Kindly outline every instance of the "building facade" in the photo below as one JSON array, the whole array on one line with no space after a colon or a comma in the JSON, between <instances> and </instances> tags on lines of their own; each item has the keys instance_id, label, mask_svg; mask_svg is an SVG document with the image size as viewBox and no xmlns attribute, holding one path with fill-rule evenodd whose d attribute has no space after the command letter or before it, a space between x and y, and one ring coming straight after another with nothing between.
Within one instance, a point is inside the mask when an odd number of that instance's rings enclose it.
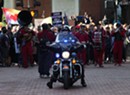
<instances>
[{"instance_id":1,"label":"building facade","mask_svg":"<svg viewBox=\"0 0 130 95\"><path fill-rule=\"evenodd\" d=\"M116 11L114 11L114 7L110 5L109 7L108 5L107 12L105 6L105 1L114 1L115 3L115 0L22 0L23 2L23 7L17 7L16 5L16 1L18 0L9 0L12 2L8 2L8 0L5 0L5 7L9 7L18 9L22 9L31 10L35 11L36 15L35 17L38 18L46 17L50 16L52 12L56 12L59 11L63 13L63 16L65 12L68 17L75 15L75 16L80 15L84 15L85 11L89 16L91 16L94 21L97 22L100 20L102 20L105 14L108 14L108 18L111 17L113 18L111 19L115 19L116 13L115 15ZM128 3L127 8L125 8L123 7L121 11L122 15L124 21L125 22L130 23L129 18L130 20L129 14L130 6L129 8L130 4L130 3ZM34 1L39 1L41 4L41 6L38 6L34 7ZM130 1L128 0L119 0L122 1Z\"/></svg>"},{"instance_id":2,"label":"building facade","mask_svg":"<svg viewBox=\"0 0 130 95\"><path fill-rule=\"evenodd\" d=\"M4 7L9 8L15 8L15 0L10 0L10 3L9 0L4 0Z\"/></svg>"},{"instance_id":3,"label":"building facade","mask_svg":"<svg viewBox=\"0 0 130 95\"><path fill-rule=\"evenodd\" d=\"M46 17L50 16L52 12L56 12L59 11L63 13L64 16L64 12L68 17L75 15L75 16L80 15L84 15L85 12L87 12L89 16L91 16L94 20L95 21L101 20L103 18L104 12L104 0L36 0L40 2L41 2L41 6L40 6L33 8L33 0L22 0L24 1L24 8L14 6L18 9L28 9L25 7L28 7L28 1L31 3L29 3L30 5L30 10L37 10L37 17L42 17L44 15Z\"/></svg>"}]
</instances>

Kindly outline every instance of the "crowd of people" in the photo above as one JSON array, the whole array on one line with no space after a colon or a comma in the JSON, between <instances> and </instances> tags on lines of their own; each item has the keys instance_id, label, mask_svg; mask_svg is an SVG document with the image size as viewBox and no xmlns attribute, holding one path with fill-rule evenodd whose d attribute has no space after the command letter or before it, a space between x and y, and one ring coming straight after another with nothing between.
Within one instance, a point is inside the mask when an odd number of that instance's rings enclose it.
<instances>
[{"instance_id":1,"label":"crowd of people","mask_svg":"<svg viewBox=\"0 0 130 95\"><path fill-rule=\"evenodd\" d=\"M40 77L44 77L44 75L48 76L50 75L49 70L54 59L53 52L50 51L46 48L39 43L46 39L42 39L45 38L48 40L48 43L53 43L51 42L55 41L56 35L60 32L62 32L62 29L57 27L50 24L45 24L45 23L35 28L24 26L22 27L18 25L12 26L2 27L0 33L0 61L3 66L11 66L15 64L13 63L18 63L18 66L23 66L21 67L27 68L30 66L34 66L34 63L38 64L38 71L40 75ZM63 26L64 29L69 32L73 32L71 33L78 38L81 43L85 43L87 47L83 49L78 55L79 58L83 60L84 65L94 64L95 66L104 67L104 63L113 63L116 67L116 65L121 66L123 61L126 61L127 57L126 51L130 41L130 25L118 23L111 24L109 23L105 23L104 25L103 21L99 21L99 23L95 24L92 19L88 18L84 18L84 20L79 22L75 20L77 19L75 18L72 19L75 21L75 25L72 26L66 25Z\"/></svg>"}]
</instances>

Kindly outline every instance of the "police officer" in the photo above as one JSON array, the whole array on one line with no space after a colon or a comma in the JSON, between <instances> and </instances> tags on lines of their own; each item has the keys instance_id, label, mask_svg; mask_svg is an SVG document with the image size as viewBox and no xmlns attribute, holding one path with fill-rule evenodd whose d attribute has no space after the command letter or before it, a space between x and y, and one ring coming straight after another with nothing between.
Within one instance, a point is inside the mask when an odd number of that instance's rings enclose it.
<instances>
[{"instance_id":1,"label":"police officer","mask_svg":"<svg viewBox=\"0 0 130 95\"><path fill-rule=\"evenodd\" d=\"M50 89L53 88L53 82L56 82L57 78L59 74L59 70L55 72L53 72L53 75L52 75L50 80L47 84L47 85ZM81 79L81 83L83 87L86 87L87 85L84 78L85 78L84 71L84 64L81 64L82 68L82 74ZM68 28L63 28L65 29L62 29L63 34L65 32L67 36L72 36L70 37L76 40L78 39L70 32ZM60 35L59 33L58 37Z\"/></svg>"}]
</instances>

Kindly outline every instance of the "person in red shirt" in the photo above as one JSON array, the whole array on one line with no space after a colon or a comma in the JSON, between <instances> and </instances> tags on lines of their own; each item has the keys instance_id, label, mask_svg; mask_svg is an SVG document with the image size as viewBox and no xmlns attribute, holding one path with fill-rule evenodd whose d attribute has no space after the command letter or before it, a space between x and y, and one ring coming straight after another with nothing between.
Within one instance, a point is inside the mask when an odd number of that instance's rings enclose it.
<instances>
[{"instance_id":1,"label":"person in red shirt","mask_svg":"<svg viewBox=\"0 0 130 95\"><path fill-rule=\"evenodd\" d=\"M80 28L79 33L78 31L75 35L79 40L81 43L86 43L86 45L89 40L89 37L87 31L86 32L87 28L86 30L86 25L82 24L81 26L80 24ZM85 48L78 54L78 57L82 60L84 64L87 64L87 57L86 59L87 55L87 52Z\"/></svg>"},{"instance_id":2,"label":"person in red shirt","mask_svg":"<svg viewBox=\"0 0 130 95\"><path fill-rule=\"evenodd\" d=\"M53 61L53 53L49 50L48 49L46 46L46 44L49 42L50 43L54 41L55 40L55 36L50 30L48 24L42 24L42 28L43 30L37 34L38 40L39 40L38 47L38 66L39 64L38 71L39 73L41 78L43 78L47 76L48 78L50 74L49 71L50 67ZM44 43L43 40L45 41L46 38L47 41ZM44 44L45 46L43 46Z\"/></svg>"},{"instance_id":3,"label":"person in red shirt","mask_svg":"<svg viewBox=\"0 0 130 95\"><path fill-rule=\"evenodd\" d=\"M21 48L22 62L23 60L22 64L24 68L27 68L29 64L27 63L30 62L30 65L33 66L33 61L34 63L33 58L33 43L32 39L35 34L35 32L29 29L28 26L23 26L25 27L21 28L19 38L21 39L21 43L20 44Z\"/></svg>"},{"instance_id":4,"label":"person in red shirt","mask_svg":"<svg viewBox=\"0 0 130 95\"><path fill-rule=\"evenodd\" d=\"M98 63L99 67L104 67L103 64L103 56L105 48L105 32L103 28L102 28L100 24L98 26L97 24L97 29L94 31L92 36L94 49L94 53L95 63L96 61L95 65L95 67Z\"/></svg>"},{"instance_id":5,"label":"person in red shirt","mask_svg":"<svg viewBox=\"0 0 130 95\"><path fill-rule=\"evenodd\" d=\"M32 22L32 18L33 19L31 14L30 11L24 10L22 10L18 15L18 23L20 24L21 28L18 30L17 35L17 43L20 45L21 53L20 55L22 56L22 64L24 68L27 68L29 64L28 65L28 61L32 67L33 65L33 61L34 63L33 56L33 43L32 39L35 34L33 30L32 32L32 30L28 28L28 25Z\"/></svg>"},{"instance_id":6,"label":"person in red shirt","mask_svg":"<svg viewBox=\"0 0 130 95\"><path fill-rule=\"evenodd\" d=\"M114 39L113 51L115 64L116 66L118 64L120 67L122 63L122 56L123 44L125 36L125 31L126 33L125 28L124 30L122 26L119 22L118 24L117 22L115 31L112 32L112 37L113 35Z\"/></svg>"}]
</instances>

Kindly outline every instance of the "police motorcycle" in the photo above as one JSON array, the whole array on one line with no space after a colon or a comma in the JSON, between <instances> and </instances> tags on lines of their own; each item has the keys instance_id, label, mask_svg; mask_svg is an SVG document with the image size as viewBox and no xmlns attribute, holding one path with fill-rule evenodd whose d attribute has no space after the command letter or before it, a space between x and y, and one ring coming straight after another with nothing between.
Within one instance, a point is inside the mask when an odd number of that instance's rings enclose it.
<instances>
[{"instance_id":1,"label":"police motorcycle","mask_svg":"<svg viewBox=\"0 0 130 95\"><path fill-rule=\"evenodd\" d=\"M77 52L79 52L83 47L84 49L84 44L81 44L75 36L70 32L62 32L58 34L56 38L55 42L50 45L49 46L50 49L55 52L55 60L53 65L52 66L52 76L50 80L50 82L48 82L47 86L50 88L52 88L52 82L56 82L57 80L62 83L63 83L64 89L68 89L70 87L78 80L84 77L84 72L83 65L82 61L77 58ZM83 84L81 83L83 87L86 87L86 84Z\"/></svg>"}]
</instances>

